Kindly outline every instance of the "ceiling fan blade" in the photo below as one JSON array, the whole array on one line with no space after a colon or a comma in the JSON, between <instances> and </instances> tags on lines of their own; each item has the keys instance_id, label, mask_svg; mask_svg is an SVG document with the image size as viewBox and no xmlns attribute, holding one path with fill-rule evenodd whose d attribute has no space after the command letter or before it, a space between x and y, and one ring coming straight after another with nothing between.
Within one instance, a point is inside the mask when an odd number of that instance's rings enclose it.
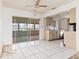
<instances>
[{"instance_id":1,"label":"ceiling fan blade","mask_svg":"<svg viewBox=\"0 0 79 59\"><path fill-rule=\"evenodd\" d=\"M41 0L37 0L35 5L37 5L35 6L39 5L40 1Z\"/></svg>"},{"instance_id":2,"label":"ceiling fan blade","mask_svg":"<svg viewBox=\"0 0 79 59\"><path fill-rule=\"evenodd\" d=\"M47 5L39 5L39 7L47 7Z\"/></svg>"}]
</instances>

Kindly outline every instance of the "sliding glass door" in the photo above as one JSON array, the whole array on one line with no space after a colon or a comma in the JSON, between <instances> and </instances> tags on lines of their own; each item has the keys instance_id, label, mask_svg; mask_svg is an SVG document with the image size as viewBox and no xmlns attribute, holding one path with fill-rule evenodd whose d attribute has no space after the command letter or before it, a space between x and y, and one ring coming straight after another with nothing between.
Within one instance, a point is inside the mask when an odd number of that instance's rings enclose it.
<instances>
[{"instance_id":1,"label":"sliding glass door","mask_svg":"<svg viewBox=\"0 0 79 59\"><path fill-rule=\"evenodd\" d=\"M37 24L36 21L35 23L36 19L31 20L33 19L31 19L19 17L13 17L13 43L17 43L30 41L39 40L39 19Z\"/></svg>"},{"instance_id":2,"label":"sliding glass door","mask_svg":"<svg viewBox=\"0 0 79 59\"><path fill-rule=\"evenodd\" d=\"M31 29L31 41L38 40L39 38L39 20L31 20L31 24L33 25L33 29Z\"/></svg>"}]
</instances>

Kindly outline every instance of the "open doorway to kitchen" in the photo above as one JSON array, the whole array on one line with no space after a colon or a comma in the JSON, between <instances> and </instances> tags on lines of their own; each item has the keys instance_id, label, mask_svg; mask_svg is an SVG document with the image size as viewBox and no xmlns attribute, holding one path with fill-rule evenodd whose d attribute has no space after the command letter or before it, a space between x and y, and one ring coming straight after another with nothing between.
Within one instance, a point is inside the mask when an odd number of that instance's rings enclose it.
<instances>
[{"instance_id":1,"label":"open doorway to kitchen","mask_svg":"<svg viewBox=\"0 0 79 59\"><path fill-rule=\"evenodd\" d=\"M39 40L39 19L28 18L22 17L12 17L12 26L13 32L12 30L13 39L13 43L18 43L32 41Z\"/></svg>"}]
</instances>

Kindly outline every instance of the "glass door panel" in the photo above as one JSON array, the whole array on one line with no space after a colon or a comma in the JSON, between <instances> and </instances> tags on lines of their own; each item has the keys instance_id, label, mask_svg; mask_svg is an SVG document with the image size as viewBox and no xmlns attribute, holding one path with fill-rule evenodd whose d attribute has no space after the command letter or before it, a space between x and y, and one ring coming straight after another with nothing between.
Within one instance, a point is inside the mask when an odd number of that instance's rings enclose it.
<instances>
[{"instance_id":1,"label":"glass door panel","mask_svg":"<svg viewBox=\"0 0 79 59\"><path fill-rule=\"evenodd\" d=\"M16 17L14 18L13 19L13 43L18 43L23 42L30 41L30 39L28 29L28 21L27 20L29 19L25 18L22 18Z\"/></svg>"},{"instance_id":2,"label":"glass door panel","mask_svg":"<svg viewBox=\"0 0 79 59\"><path fill-rule=\"evenodd\" d=\"M29 40L28 33L28 24L26 23L19 23L19 30L17 36L18 34L18 40L21 42L25 42Z\"/></svg>"},{"instance_id":3,"label":"glass door panel","mask_svg":"<svg viewBox=\"0 0 79 59\"><path fill-rule=\"evenodd\" d=\"M31 36L30 27L31 20L29 18L27 21L28 26L28 30L27 41L30 41L31 40Z\"/></svg>"},{"instance_id":4,"label":"glass door panel","mask_svg":"<svg viewBox=\"0 0 79 59\"><path fill-rule=\"evenodd\" d=\"M39 38L39 20L35 20L35 40L38 40Z\"/></svg>"},{"instance_id":5,"label":"glass door panel","mask_svg":"<svg viewBox=\"0 0 79 59\"><path fill-rule=\"evenodd\" d=\"M33 29L31 29L31 41L39 40L39 21L35 20L31 20L31 24L33 25Z\"/></svg>"},{"instance_id":6,"label":"glass door panel","mask_svg":"<svg viewBox=\"0 0 79 59\"><path fill-rule=\"evenodd\" d=\"M33 18L33 20L31 19L19 17L14 17L13 20L13 25L12 23L13 29L12 33L13 31L13 43L18 43L23 42L32 41L39 40L39 21L35 21Z\"/></svg>"}]
</instances>

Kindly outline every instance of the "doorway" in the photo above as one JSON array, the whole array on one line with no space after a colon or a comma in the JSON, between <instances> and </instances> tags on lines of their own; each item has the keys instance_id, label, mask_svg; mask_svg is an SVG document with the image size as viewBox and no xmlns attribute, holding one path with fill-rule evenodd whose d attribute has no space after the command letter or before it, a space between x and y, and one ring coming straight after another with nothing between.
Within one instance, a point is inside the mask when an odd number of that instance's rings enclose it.
<instances>
[{"instance_id":1,"label":"doorway","mask_svg":"<svg viewBox=\"0 0 79 59\"><path fill-rule=\"evenodd\" d=\"M39 20L38 19L34 19L21 17L13 17L13 18L12 22L13 20L12 24L13 32L12 30L13 38L13 43L18 43L32 41L39 40Z\"/></svg>"}]
</instances>

